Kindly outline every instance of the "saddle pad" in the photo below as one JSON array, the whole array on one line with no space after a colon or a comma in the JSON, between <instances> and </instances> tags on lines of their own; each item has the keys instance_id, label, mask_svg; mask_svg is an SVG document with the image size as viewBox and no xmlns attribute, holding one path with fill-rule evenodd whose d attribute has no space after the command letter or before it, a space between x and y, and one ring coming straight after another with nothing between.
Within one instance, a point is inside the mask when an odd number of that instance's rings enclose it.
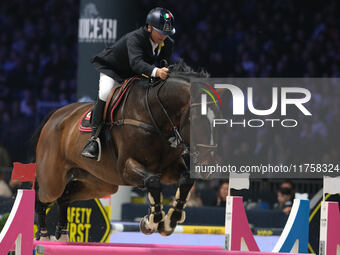
<instances>
[{"instance_id":1,"label":"saddle pad","mask_svg":"<svg viewBox=\"0 0 340 255\"><path fill-rule=\"evenodd\" d=\"M132 83L137 80L141 79L137 77L133 77L129 79L128 79L122 84L122 88L120 89L119 90L118 94L116 97L113 95L109 106L108 113L110 113L110 119L113 123L113 118L115 110L119 108L118 107L120 103L124 97L126 92ZM81 132L91 132L92 130L90 122L93 107L92 107L86 111L82 117L79 123L78 128Z\"/></svg>"},{"instance_id":2,"label":"saddle pad","mask_svg":"<svg viewBox=\"0 0 340 255\"><path fill-rule=\"evenodd\" d=\"M79 123L78 128L80 131L85 132L91 132L92 130L90 122L92 112L93 108L92 106L90 109L88 109L82 117Z\"/></svg>"},{"instance_id":3,"label":"saddle pad","mask_svg":"<svg viewBox=\"0 0 340 255\"><path fill-rule=\"evenodd\" d=\"M112 98L110 104L109 110L108 110L110 113L110 121L113 122L114 120L114 113L117 108L118 110L118 105L119 107L120 103L125 96L128 89L136 80L140 80L140 78L138 77L132 77L132 78L125 80L125 81L122 86L122 88L119 93L115 99Z\"/></svg>"}]
</instances>

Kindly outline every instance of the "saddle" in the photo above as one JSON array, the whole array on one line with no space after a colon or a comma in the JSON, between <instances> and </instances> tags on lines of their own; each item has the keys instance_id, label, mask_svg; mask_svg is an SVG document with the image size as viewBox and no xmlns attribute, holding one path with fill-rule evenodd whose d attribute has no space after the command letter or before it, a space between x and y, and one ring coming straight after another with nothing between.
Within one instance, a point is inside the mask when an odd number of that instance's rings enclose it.
<instances>
[{"instance_id":1,"label":"saddle","mask_svg":"<svg viewBox=\"0 0 340 255\"><path fill-rule=\"evenodd\" d=\"M106 105L103 118L106 124L109 124L111 130L114 126L130 125L135 126L143 129L148 132L162 134L156 122L153 117L149 104L148 100L149 88L152 87L157 86L164 83L161 79L150 81L145 85L146 89L145 104L151 120L152 124L151 125L147 123L138 120L132 119L128 119L124 118L124 112L125 104L132 87L137 80L141 80L141 77L133 77L125 81L121 86L114 87L109 96ZM91 126L90 122L92 111L92 107L86 111L80 121L79 126L79 130L82 132L91 132ZM121 109L121 119L117 120L114 120L114 113L119 109ZM163 105L158 99L159 103L172 125L173 125L170 118L167 113Z\"/></svg>"},{"instance_id":2,"label":"saddle","mask_svg":"<svg viewBox=\"0 0 340 255\"><path fill-rule=\"evenodd\" d=\"M107 100L104 112L103 120L113 122L114 114L117 110L121 104L122 101L126 99L131 87L135 82L136 81L141 79L138 77L133 77L126 80L120 85L113 88L110 93ZM81 119L79 123L78 129L82 132L91 132L91 125L90 123L93 107L92 107L86 111Z\"/></svg>"}]
</instances>

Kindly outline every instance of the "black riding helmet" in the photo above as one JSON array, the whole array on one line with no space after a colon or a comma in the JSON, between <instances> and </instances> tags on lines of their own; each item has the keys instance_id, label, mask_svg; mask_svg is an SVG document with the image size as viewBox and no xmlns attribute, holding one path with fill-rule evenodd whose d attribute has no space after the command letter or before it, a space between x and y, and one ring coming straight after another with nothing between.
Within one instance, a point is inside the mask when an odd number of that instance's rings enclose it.
<instances>
[{"instance_id":1,"label":"black riding helmet","mask_svg":"<svg viewBox=\"0 0 340 255\"><path fill-rule=\"evenodd\" d=\"M155 30L162 34L167 35L171 35L175 34L174 22L174 18L172 14L169 10L162 8L158 7L153 9L148 13L146 20L146 24L148 24L152 26Z\"/></svg>"}]
</instances>

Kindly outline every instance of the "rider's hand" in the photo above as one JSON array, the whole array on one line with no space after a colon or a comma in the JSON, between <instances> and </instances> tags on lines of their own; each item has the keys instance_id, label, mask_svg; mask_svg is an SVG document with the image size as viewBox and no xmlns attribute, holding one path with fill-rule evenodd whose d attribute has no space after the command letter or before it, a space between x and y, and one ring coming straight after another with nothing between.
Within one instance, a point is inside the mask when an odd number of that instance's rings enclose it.
<instances>
[{"instance_id":1,"label":"rider's hand","mask_svg":"<svg viewBox=\"0 0 340 255\"><path fill-rule=\"evenodd\" d=\"M169 69L165 67L161 68L158 68L156 72L156 77L159 77L163 80L165 80L168 76Z\"/></svg>"}]
</instances>

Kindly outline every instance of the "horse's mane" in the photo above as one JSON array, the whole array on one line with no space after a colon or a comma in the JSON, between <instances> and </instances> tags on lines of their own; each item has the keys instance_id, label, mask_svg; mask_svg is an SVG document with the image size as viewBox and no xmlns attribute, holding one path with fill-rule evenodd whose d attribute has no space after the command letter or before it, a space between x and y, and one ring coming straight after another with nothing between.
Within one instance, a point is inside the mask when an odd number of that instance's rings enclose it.
<instances>
[{"instance_id":1,"label":"horse's mane","mask_svg":"<svg viewBox=\"0 0 340 255\"><path fill-rule=\"evenodd\" d=\"M194 71L192 67L188 66L182 59L180 61L170 66L169 67L170 72L169 77L175 78L177 77L185 79L189 79L193 77L198 78L208 78L210 75L206 71L202 69L202 70L198 72Z\"/></svg>"}]
</instances>

